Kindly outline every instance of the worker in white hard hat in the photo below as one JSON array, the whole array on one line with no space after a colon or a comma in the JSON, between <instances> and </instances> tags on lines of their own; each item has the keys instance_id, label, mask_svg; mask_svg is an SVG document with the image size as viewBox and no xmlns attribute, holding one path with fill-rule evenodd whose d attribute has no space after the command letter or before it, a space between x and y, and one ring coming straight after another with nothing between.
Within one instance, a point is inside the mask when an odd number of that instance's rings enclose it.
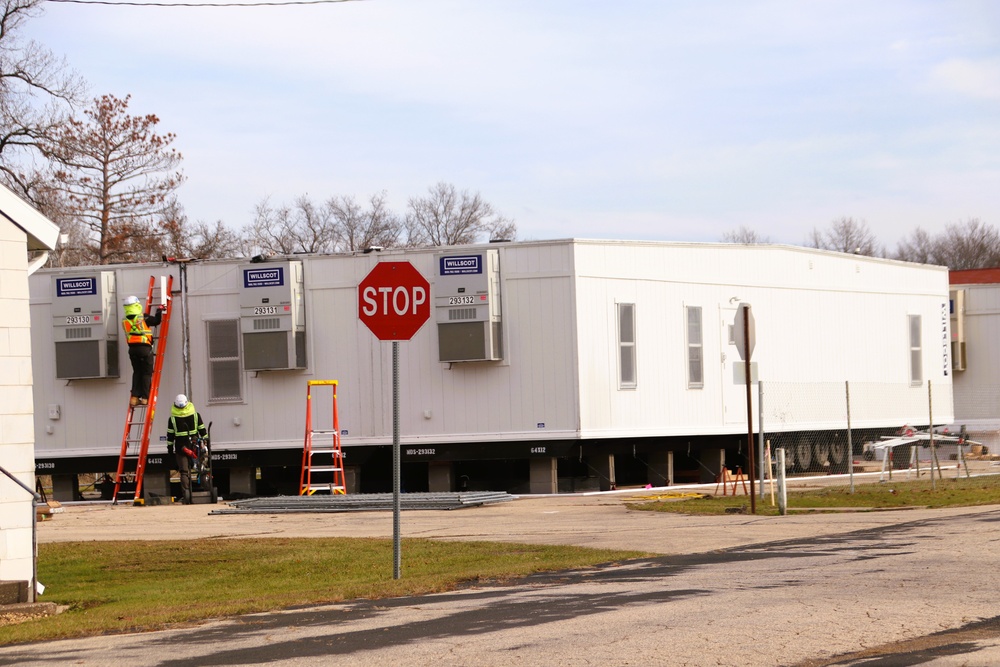
<instances>
[{"instance_id":1,"label":"worker in white hard hat","mask_svg":"<svg viewBox=\"0 0 1000 667\"><path fill-rule=\"evenodd\" d=\"M145 406L148 402L154 365L153 336L151 328L160 324L164 307L159 305L155 315L144 314L142 305L136 296L128 296L124 302L125 316L122 323L126 336L133 373L130 401L131 407L140 404Z\"/></svg>"},{"instance_id":2,"label":"worker in white hard hat","mask_svg":"<svg viewBox=\"0 0 1000 667\"><path fill-rule=\"evenodd\" d=\"M197 459L197 439L201 439L208 447L208 435L206 427L194 405L184 394L177 394L171 407L171 412L167 430L167 446L168 454L174 454L181 482L182 496L182 504L191 504L191 477L190 473L192 461Z\"/></svg>"}]
</instances>

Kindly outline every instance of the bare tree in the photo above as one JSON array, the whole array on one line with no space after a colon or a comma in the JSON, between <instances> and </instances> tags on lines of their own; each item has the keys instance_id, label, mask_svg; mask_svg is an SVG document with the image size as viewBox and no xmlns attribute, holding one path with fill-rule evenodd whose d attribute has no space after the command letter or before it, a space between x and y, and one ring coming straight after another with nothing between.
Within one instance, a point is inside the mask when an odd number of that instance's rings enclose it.
<instances>
[{"instance_id":1,"label":"bare tree","mask_svg":"<svg viewBox=\"0 0 1000 667\"><path fill-rule=\"evenodd\" d=\"M341 250L352 252L375 246L388 247L398 246L402 227L402 223L398 215L388 208L386 191L371 196L368 209L363 209L353 197L345 196L331 198L326 204L337 223L340 241Z\"/></svg>"},{"instance_id":2,"label":"bare tree","mask_svg":"<svg viewBox=\"0 0 1000 667\"><path fill-rule=\"evenodd\" d=\"M442 246L474 243L489 234L490 239L501 238L512 241L516 236L516 226L513 221L498 214L491 205L483 200L478 192L471 194L467 191L458 192L454 185L441 182L430 188L426 197L410 199L405 223L407 235L407 245L414 246L423 245Z\"/></svg>"},{"instance_id":3,"label":"bare tree","mask_svg":"<svg viewBox=\"0 0 1000 667\"><path fill-rule=\"evenodd\" d=\"M960 223L947 224L944 232L935 241L934 263L947 266L953 270L996 267L1000 266L1000 235L996 228L983 222L977 218L972 218Z\"/></svg>"},{"instance_id":4,"label":"bare tree","mask_svg":"<svg viewBox=\"0 0 1000 667\"><path fill-rule=\"evenodd\" d=\"M772 243L770 238L759 233L744 226L740 226L738 230L728 231L723 234L721 242L728 243L749 245L764 244Z\"/></svg>"},{"instance_id":5,"label":"bare tree","mask_svg":"<svg viewBox=\"0 0 1000 667\"><path fill-rule=\"evenodd\" d=\"M828 229L824 231L813 229L805 245L811 247L861 255L880 257L885 255L884 249L869 228L864 220L859 221L849 217L842 217L833 221Z\"/></svg>"},{"instance_id":6,"label":"bare tree","mask_svg":"<svg viewBox=\"0 0 1000 667\"><path fill-rule=\"evenodd\" d=\"M158 251L160 241L154 237L162 233L157 223L184 176L176 169L183 157L169 145L176 139L173 134L158 135L153 131L160 120L154 115L132 116L127 113L130 96L120 100L111 94L94 99L93 105L85 110L86 120L70 119L42 143L43 153L55 163L55 186L67 204L69 213L89 230L88 245L97 264L126 261L139 261Z\"/></svg>"},{"instance_id":7,"label":"bare tree","mask_svg":"<svg viewBox=\"0 0 1000 667\"><path fill-rule=\"evenodd\" d=\"M160 227L163 231L161 254L168 257L200 259L235 257L240 255L240 238L234 231L226 227L221 220L212 225L202 221L190 223L180 203L175 198L167 204L161 218Z\"/></svg>"},{"instance_id":8,"label":"bare tree","mask_svg":"<svg viewBox=\"0 0 1000 667\"><path fill-rule=\"evenodd\" d=\"M919 227L898 243L894 258L905 261L928 264L937 263L938 249L938 243L924 230Z\"/></svg>"},{"instance_id":9,"label":"bare tree","mask_svg":"<svg viewBox=\"0 0 1000 667\"><path fill-rule=\"evenodd\" d=\"M293 206L282 206L274 209L267 198L258 203L255 210L254 220L241 231L241 242L244 254L269 254L322 253L335 252L337 248L338 232L336 221L329 207L316 207L307 195L303 195L296 200Z\"/></svg>"},{"instance_id":10,"label":"bare tree","mask_svg":"<svg viewBox=\"0 0 1000 667\"><path fill-rule=\"evenodd\" d=\"M0 7L0 174L8 185L37 205L37 198L43 195L32 187L37 181L33 159L38 153L39 142L53 133L54 129L62 124L74 104L80 101L86 84L66 63L32 40L25 40L22 33L25 22L41 13L42 0L2 0Z\"/></svg>"}]
</instances>

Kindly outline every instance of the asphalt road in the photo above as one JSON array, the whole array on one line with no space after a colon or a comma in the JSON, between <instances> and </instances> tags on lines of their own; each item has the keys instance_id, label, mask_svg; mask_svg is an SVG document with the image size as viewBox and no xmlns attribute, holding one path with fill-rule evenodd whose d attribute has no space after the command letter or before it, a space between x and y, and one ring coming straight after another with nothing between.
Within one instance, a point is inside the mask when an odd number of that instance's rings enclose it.
<instances>
[{"instance_id":1,"label":"asphalt road","mask_svg":"<svg viewBox=\"0 0 1000 667\"><path fill-rule=\"evenodd\" d=\"M0 648L0 665L390 665L394 666L563 665L1000 665L1000 613L993 573L1000 571L1000 507L775 517L691 517L628 511L621 495L533 498L458 512L404 512L403 536L564 543L639 549L664 555L628 564L525 578L508 585L478 586L447 594L351 603L254 615L165 631ZM348 534L391 535L391 517L369 513L302 517L208 516L201 506L149 508L73 507L39 526L39 540L149 538L152 525L165 538L186 527L185 536L242 537Z\"/></svg>"}]
</instances>

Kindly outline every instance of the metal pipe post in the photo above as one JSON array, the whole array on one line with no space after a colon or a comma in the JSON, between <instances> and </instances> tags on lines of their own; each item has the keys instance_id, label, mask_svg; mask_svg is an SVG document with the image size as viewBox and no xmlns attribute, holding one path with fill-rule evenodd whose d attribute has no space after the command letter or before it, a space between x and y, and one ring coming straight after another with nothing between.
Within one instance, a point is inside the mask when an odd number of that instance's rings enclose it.
<instances>
[{"instance_id":1,"label":"metal pipe post","mask_svg":"<svg viewBox=\"0 0 1000 667\"><path fill-rule=\"evenodd\" d=\"M763 421L764 397L763 383L760 379L758 382L758 434L759 484L759 497L763 501L765 492L765 458L764 429Z\"/></svg>"},{"instance_id":2,"label":"metal pipe post","mask_svg":"<svg viewBox=\"0 0 1000 667\"><path fill-rule=\"evenodd\" d=\"M846 414L847 418L847 460L849 471L849 481L850 479L849 490L850 494L854 494L855 490L854 485L853 443L852 442L851 415L850 400L849 381L845 381Z\"/></svg>"},{"instance_id":3,"label":"metal pipe post","mask_svg":"<svg viewBox=\"0 0 1000 667\"><path fill-rule=\"evenodd\" d=\"M393 554L394 558L393 573L393 578L397 580L401 578L401 537L400 516L401 510L400 503L401 469L399 420L399 341L392 341L392 394L393 416Z\"/></svg>"},{"instance_id":4,"label":"metal pipe post","mask_svg":"<svg viewBox=\"0 0 1000 667\"><path fill-rule=\"evenodd\" d=\"M785 448L776 448L777 460L778 498L779 513L782 515L787 515L787 500L786 487L785 464Z\"/></svg>"},{"instance_id":5,"label":"metal pipe post","mask_svg":"<svg viewBox=\"0 0 1000 667\"><path fill-rule=\"evenodd\" d=\"M40 504L41 496L4 468L0 466L0 471L32 496L31 510L32 520L32 575L31 584L29 588L29 602L36 602L38 582L37 577L37 506Z\"/></svg>"}]
</instances>

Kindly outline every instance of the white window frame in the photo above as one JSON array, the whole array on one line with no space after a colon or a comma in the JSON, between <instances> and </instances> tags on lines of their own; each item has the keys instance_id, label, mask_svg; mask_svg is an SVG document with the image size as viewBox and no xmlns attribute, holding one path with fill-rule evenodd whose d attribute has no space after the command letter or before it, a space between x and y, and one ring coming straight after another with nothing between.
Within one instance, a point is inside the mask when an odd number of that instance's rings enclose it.
<instances>
[{"instance_id":1,"label":"white window frame","mask_svg":"<svg viewBox=\"0 0 1000 667\"><path fill-rule=\"evenodd\" d=\"M628 390L637 388L637 368L635 303L618 302L616 309L617 340L618 354L618 386L620 390ZM625 331L626 323L631 332ZM629 332L632 340L627 340Z\"/></svg>"},{"instance_id":2,"label":"white window frame","mask_svg":"<svg viewBox=\"0 0 1000 667\"><path fill-rule=\"evenodd\" d=\"M216 317L204 320L205 325L207 374L207 387L208 397L207 402L211 404L224 403L243 403L243 379L241 339L241 325L239 315L229 317ZM212 339L210 332L211 326L230 323L234 326L236 341L236 356L231 355L212 357ZM216 364L235 364L236 381L238 388L238 395L232 396L223 396L217 395L214 381Z\"/></svg>"},{"instance_id":3,"label":"white window frame","mask_svg":"<svg viewBox=\"0 0 1000 667\"><path fill-rule=\"evenodd\" d=\"M914 315L910 314L907 319L908 329L909 354L910 382L911 386L921 386L923 381L922 362L922 319L921 315Z\"/></svg>"},{"instance_id":4,"label":"white window frame","mask_svg":"<svg viewBox=\"0 0 1000 667\"><path fill-rule=\"evenodd\" d=\"M687 369L687 388L692 389L700 389L704 387L704 333L703 310L700 306L685 306L685 334ZM693 378L694 364L697 364L698 379ZM692 325L696 321L697 331L692 333ZM693 314L697 317L692 319ZM696 332L696 336L691 335Z\"/></svg>"}]
</instances>

